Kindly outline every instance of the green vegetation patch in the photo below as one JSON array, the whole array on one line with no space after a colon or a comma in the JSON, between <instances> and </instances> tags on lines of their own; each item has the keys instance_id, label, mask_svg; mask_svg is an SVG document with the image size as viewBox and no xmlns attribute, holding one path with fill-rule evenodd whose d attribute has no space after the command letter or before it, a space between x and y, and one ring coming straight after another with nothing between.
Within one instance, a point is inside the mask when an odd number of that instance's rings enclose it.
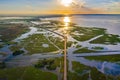
<instances>
[{"instance_id":1,"label":"green vegetation patch","mask_svg":"<svg viewBox=\"0 0 120 80\"><path fill-rule=\"evenodd\" d=\"M0 55L4 56L8 55L6 53L2 52L0 52Z\"/></svg>"},{"instance_id":2,"label":"green vegetation patch","mask_svg":"<svg viewBox=\"0 0 120 80\"><path fill-rule=\"evenodd\" d=\"M82 46L81 45L77 45L76 48L81 48Z\"/></svg>"},{"instance_id":3,"label":"green vegetation patch","mask_svg":"<svg viewBox=\"0 0 120 80\"><path fill-rule=\"evenodd\" d=\"M3 42L7 42L12 40L15 39L15 38L29 30L28 27L21 24L0 24L0 35L3 35L1 36L0 36L0 40L1 38Z\"/></svg>"},{"instance_id":4,"label":"green vegetation patch","mask_svg":"<svg viewBox=\"0 0 120 80\"><path fill-rule=\"evenodd\" d=\"M0 69L2 69L6 67L5 63L4 62L0 62Z\"/></svg>"},{"instance_id":5,"label":"green vegetation patch","mask_svg":"<svg viewBox=\"0 0 120 80\"><path fill-rule=\"evenodd\" d=\"M36 69L37 68L41 68L45 67L49 70L55 70L57 66L56 64L55 66L55 60L53 59L43 59L45 60L40 60L36 63L38 64L35 64Z\"/></svg>"},{"instance_id":6,"label":"green vegetation patch","mask_svg":"<svg viewBox=\"0 0 120 80\"><path fill-rule=\"evenodd\" d=\"M85 41L95 37L99 35L101 35L106 33L106 29L100 28L91 28L83 27L75 26L72 31L71 33L72 37L79 41ZM77 31L77 34L81 34L83 35L76 35L76 33Z\"/></svg>"},{"instance_id":7,"label":"green vegetation patch","mask_svg":"<svg viewBox=\"0 0 120 80\"><path fill-rule=\"evenodd\" d=\"M6 44L11 45L17 45L19 43L12 41L8 41L10 42L6 42Z\"/></svg>"},{"instance_id":8,"label":"green vegetation patch","mask_svg":"<svg viewBox=\"0 0 120 80\"><path fill-rule=\"evenodd\" d=\"M67 43L67 47L72 47L70 46L74 43L72 41L68 41Z\"/></svg>"},{"instance_id":9,"label":"green vegetation patch","mask_svg":"<svg viewBox=\"0 0 120 80\"><path fill-rule=\"evenodd\" d=\"M23 47L18 45L14 45L10 47L10 50L13 51L17 51L21 49Z\"/></svg>"},{"instance_id":10,"label":"green vegetation patch","mask_svg":"<svg viewBox=\"0 0 120 80\"><path fill-rule=\"evenodd\" d=\"M52 80L57 80L57 75L53 74L53 73L41 71L42 70L32 67L20 67L22 68L17 67L19 68L14 68L4 69L0 70L0 79L11 80L49 80L47 79Z\"/></svg>"},{"instance_id":11,"label":"green vegetation patch","mask_svg":"<svg viewBox=\"0 0 120 80\"><path fill-rule=\"evenodd\" d=\"M58 37L55 37L49 36L50 41L51 41L57 46L61 49L64 49L64 40Z\"/></svg>"},{"instance_id":12,"label":"green vegetation patch","mask_svg":"<svg viewBox=\"0 0 120 80\"><path fill-rule=\"evenodd\" d=\"M49 21L52 23L50 24L57 25L63 25L63 22L54 20Z\"/></svg>"},{"instance_id":13,"label":"green vegetation patch","mask_svg":"<svg viewBox=\"0 0 120 80\"><path fill-rule=\"evenodd\" d=\"M103 47L95 46L96 47L92 47L92 49L97 50L103 50L104 48Z\"/></svg>"},{"instance_id":14,"label":"green vegetation patch","mask_svg":"<svg viewBox=\"0 0 120 80\"><path fill-rule=\"evenodd\" d=\"M75 71L76 76L74 75L75 78L77 77L81 78L82 80L86 80L89 79L89 75L91 75L91 78L92 80L106 80L106 78L105 75L100 72L96 68L92 68L93 67L85 66L86 65L80 64L79 62L72 62L73 63L73 69ZM76 79L76 80L79 80L79 79ZM96 74L97 74L97 75ZM96 75L96 76L95 75ZM71 79L70 79L71 80Z\"/></svg>"},{"instance_id":15,"label":"green vegetation patch","mask_svg":"<svg viewBox=\"0 0 120 80\"><path fill-rule=\"evenodd\" d=\"M64 38L62 39L58 37L55 37L49 36L50 41L51 41L57 46L61 49L64 49ZM67 41L67 47L72 47L70 46L74 43L71 41Z\"/></svg>"},{"instance_id":16,"label":"green vegetation patch","mask_svg":"<svg viewBox=\"0 0 120 80\"><path fill-rule=\"evenodd\" d=\"M113 76L109 75L106 75L97 70L96 68L87 66L84 65L79 63L80 62L72 62L73 64L73 69L75 72L74 73L70 72L68 74L68 80L90 80L88 79L95 80L112 80L116 79L119 80L120 78L120 77Z\"/></svg>"},{"instance_id":17,"label":"green vegetation patch","mask_svg":"<svg viewBox=\"0 0 120 80\"><path fill-rule=\"evenodd\" d=\"M61 66L63 66L62 62L63 64L63 59L61 58L50 58L48 59L40 59L35 65L36 68L45 68L49 70L56 70L57 66L58 67L60 68L60 66L62 71L62 68Z\"/></svg>"},{"instance_id":18,"label":"green vegetation patch","mask_svg":"<svg viewBox=\"0 0 120 80\"><path fill-rule=\"evenodd\" d=\"M98 52L94 50L90 50L87 48L83 48L79 49L73 52L76 53L87 53Z\"/></svg>"},{"instance_id":19,"label":"green vegetation patch","mask_svg":"<svg viewBox=\"0 0 120 80\"><path fill-rule=\"evenodd\" d=\"M4 45L0 44L0 48L4 47L2 46Z\"/></svg>"},{"instance_id":20,"label":"green vegetation patch","mask_svg":"<svg viewBox=\"0 0 120 80\"><path fill-rule=\"evenodd\" d=\"M104 56L92 56L84 57L90 60L94 60L103 61L113 62L117 62L120 61L120 55L108 55Z\"/></svg>"},{"instance_id":21,"label":"green vegetation patch","mask_svg":"<svg viewBox=\"0 0 120 80\"><path fill-rule=\"evenodd\" d=\"M49 42L43 34L35 34L33 35L32 35L22 41L21 46L25 48L30 54L39 53L43 53L57 51L58 50L54 45ZM47 47L42 46L45 44L47 44Z\"/></svg>"},{"instance_id":22,"label":"green vegetation patch","mask_svg":"<svg viewBox=\"0 0 120 80\"><path fill-rule=\"evenodd\" d=\"M65 23L63 21L51 20L50 21L52 25L57 25L59 29L59 27L64 27ZM73 26L77 24L75 24L70 22L69 25L69 26Z\"/></svg>"},{"instance_id":23,"label":"green vegetation patch","mask_svg":"<svg viewBox=\"0 0 120 80\"><path fill-rule=\"evenodd\" d=\"M111 34L104 34L102 37L98 38L97 39L90 42L90 43L99 44L110 44L117 45L115 44L120 43L120 36Z\"/></svg>"},{"instance_id":24,"label":"green vegetation patch","mask_svg":"<svg viewBox=\"0 0 120 80\"><path fill-rule=\"evenodd\" d=\"M73 66L72 67L74 71L80 74L81 72L81 74L85 71L91 70L89 69L90 68L86 66L81 64L78 62L73 61L72 64Z\"/></svg>"},{"instance_id":25,"label":"green vegetation patch","mask_svg":"<svg viewBox=\"0 0 120 80\"><path fill-rule=\"evenodd\" d=\"M89 75L87 74L85 74L81 76L80 75L76 73L68 72L68 80L89 80L88 76L89 78Z\"/></svg>"},{"instance_id":26,"label":"green vegetation patch","mask_svg":"<svg viewBox=\"0 0 120 80\"><path fill-rule=\"evenodd\" d=\"M16 56L24 53L24 51L20 50L13 52L13 56Z\"/></svg>"}]
</instances>

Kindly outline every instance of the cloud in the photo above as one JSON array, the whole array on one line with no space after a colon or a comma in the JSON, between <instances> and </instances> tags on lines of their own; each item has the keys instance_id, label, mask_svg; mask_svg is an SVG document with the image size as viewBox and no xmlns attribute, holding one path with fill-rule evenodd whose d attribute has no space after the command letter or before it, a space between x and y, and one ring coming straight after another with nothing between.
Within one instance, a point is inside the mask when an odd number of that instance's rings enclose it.
<instances>
[{"instance_id":1,"label":"cloud","mask_svg":"<svg viewBox=\"0 0 120 80\"><path fill-rule=\"evenodd\" d=\"M89 14L93 14L102 13L102 10L98 8L90 7L86 4L85 0L78 0L80 1L76 1L73 3L71 8L74 13L78 13L85 14L83 13Z\"/></svg>"},{"instance_id":2,"label":"cloud","mask_svg":"<svg viewBox=\"0 0 120 80\"><path fill-rule=\"evenodd\" d=\"M100 8L101 8L105 11L110 12L115 12L120 13L120 1L112 1L108 3L104 3Z\"/></svg>"},{"instance_id":3,"label":"cloud","mask_svg":"<svg viewBox=\"0 0 120 80\"><path fill-rule=\"evenodd\" d=\"M105 0L100 0L104 2L98 3L97 3L94 5L91 4L91 5L86 2L84 1L86 0L82 1L82 0L79 2L79 6L73 8L76 9L73 11L78 10L79 10L79 13L81 9L81 13L83 10L83 12L92 13L120 13L120 1L118 0L111 0L107 1Z\"/></svg>"}]
</instances>

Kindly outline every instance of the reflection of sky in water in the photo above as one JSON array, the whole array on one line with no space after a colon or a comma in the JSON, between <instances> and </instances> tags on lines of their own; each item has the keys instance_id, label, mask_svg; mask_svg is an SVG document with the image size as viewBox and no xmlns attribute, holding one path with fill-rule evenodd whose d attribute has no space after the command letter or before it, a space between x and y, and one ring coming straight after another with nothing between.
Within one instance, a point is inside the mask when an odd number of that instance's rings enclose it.
<instances>
[{"instance_id":1,"label":"reflection of sky in water","mask_svg":"<svg viewBox=\"0 0 120 80\"><path fill-rule=\"evenodd\" d=\"M74 57L76 58L73 58L73 61L81 62L80 63L85 65L88 66L98 68L96 69L103 73L107 75L111 75L115 76L120 75L120 65L115 63L107 62L102 62L93 60L89 60L82 57L77 57L79 58Z\"/></svg>"},{"instance_id":2,"label":"reflection of sky in water","mask_svg":"<svg viewBox=\"0 0 120 80\"><path fill-rule=\"evenodd\" d=\"M108 32L111 33L120 35L120 15L81 15L77 16L73 16L72 19L73 22L84 27L86 26L89 27L97 27L104 28L108 29Z\"/></svg>"},{"instance_id":3,"label":"reflection of sky in water","mask_svg":"<svg viewBox=\"0 0 120 80\"><path fill-rule=\"evenodd\" d=\"M77 16L73 16L69 19L71 19L71 22L75 23L83 27L93 27L106 28L109 33L120 35L120 15L115 16L117 15L79 15ZM94 67L101 72L107 75L111 75L115 76L120 75L120 65L115 63L107 62L103 62L92 60L90 60L80 57L77 58L75 57L70 58L74 61L80 62L82 64L90 67ZM59 20L62 18L50 18L55 20ZM108 46L112 48L114 47L112 46Z\"/></svg>"},{"instance_id":4,"label":"reflection of sky in water","mask_svg":"<svg viewBox=\"0 0 120 80\"><path fill-rule=\"evenodd\" d=\"M105 74L111 75L111 74L115 76L120 75L120 65L114 63L110 63L106 62L104 63L102 64L104 64L104 68L103 69Z\"/></svg>"},{"instance_id":5,"label":"reflection of sky in water","mask_svg":"<svg viewBox=\"0 0 120 80\"><path fill-rule=\"evenodd\" d=\"M76 16L71 16L71 22L75 23L83 27L93 27L106 28L107 29L109 33L120 35L120 15L74 15ZM62 20L64 17L59 18L59 17L55 18L48 18L51 20Z\"/></svg>"}]
</instances>

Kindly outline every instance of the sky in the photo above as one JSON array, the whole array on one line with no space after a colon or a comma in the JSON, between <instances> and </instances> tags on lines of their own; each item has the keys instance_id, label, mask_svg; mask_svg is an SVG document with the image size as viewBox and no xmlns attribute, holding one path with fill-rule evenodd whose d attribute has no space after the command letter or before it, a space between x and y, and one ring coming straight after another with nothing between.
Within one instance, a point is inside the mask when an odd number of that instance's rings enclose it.
<instances>
[{"instance_id":1,"label":"sky","mask_svg":"<svg viewBox=\"0 0 120 80\"><path fill-rule=\"evenodd\" d=\"M4 14L3 15L7 14L14 15L14 14L27 15L31 14L35 15L38 14L36 15L43 14L120 14L120 0L73 0L73 3L68 6L63 6L65 5L61 4L61 0L0 0L0 14Z\"/></svg>"}]
</instances>

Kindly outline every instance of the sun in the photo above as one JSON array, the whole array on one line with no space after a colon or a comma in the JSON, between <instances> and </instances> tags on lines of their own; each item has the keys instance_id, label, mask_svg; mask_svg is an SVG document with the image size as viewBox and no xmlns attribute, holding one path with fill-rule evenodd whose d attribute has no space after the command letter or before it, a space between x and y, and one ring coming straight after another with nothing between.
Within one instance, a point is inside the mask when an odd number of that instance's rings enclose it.
<instances>
[{"instance_id":1,"label":"sun","mask_svg":"<svg viewBox=\"0 0 120 80\"><path fill-rule=\"evenodd\" d=\"M61 3L65 6L67 7L71 5L73 1L74 0L61 0Z\"/></svg>"}]
</instances>

